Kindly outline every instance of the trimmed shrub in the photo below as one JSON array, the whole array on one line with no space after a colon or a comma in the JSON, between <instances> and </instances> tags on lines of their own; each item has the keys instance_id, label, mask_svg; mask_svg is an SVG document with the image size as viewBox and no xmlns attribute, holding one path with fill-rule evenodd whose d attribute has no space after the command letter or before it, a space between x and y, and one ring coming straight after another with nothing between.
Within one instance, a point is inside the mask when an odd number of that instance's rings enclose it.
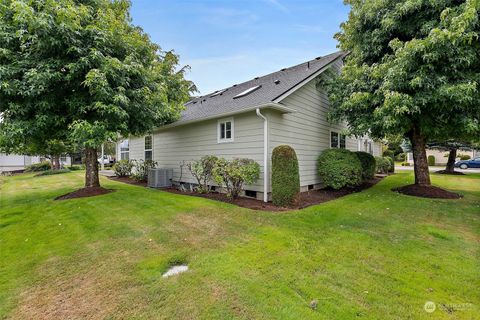
<instances>
[{"instance_id":1,"label":"trimmed shrub","mask_svg":"<svg viewBox=\"0 0 480 320\"><path fill-rule=\"evenodd\" d=\"M130 176L132 172L133 164L131 161L127 160L119 160L113 167L113 169L117 177L125 177Z\"/></svg>"},{"instance_id":2,"label":"trimmed shrub","mask_svg":"<svg viewBox=\"0 0 480 320\"><path fill-rule=\"evenodd\" d=\"M402 162L402 164L400 165L405 166L410 166L410 163L408 162Z\"/></svg>"},{"instance_id":3,"label":"trimmed shrub","mask_svg":"<svg viewBox=\"0 0 480 320\"><path fill-rule=\"evenodd\" d=\"M197 191L201 193L208 193L209 191L208 183L212 180L213 174L213 169L218 161L218 157L210 155L206 155L208 156L204 156L197 161L193 161L187 164L188 169L192 175L197 181L198 184Z\"/></svg>"},{"instance_id":4,"label":"trimmed shrub","mask_svg":"<svg viewBox=\"0 0 480 320\"><path fill-rule=\"evenodd\" d=\"M150 160L134 160L131 162L133 167L131 173L132 171L132 177L137 181L141 181L143 182L147 181L148 177L148 173L149 169L154 168L156 167L157 163L157 162Z\"/></svg>"},{"instance_id":5,"label":"trimmed shrub","mask_svg":"<svg viewBox=\"0 0 480 320\"><path fill-rule=\"evenodd\" d=\"M469 160L472 158L468 155L464 154L460 154L459 157L461 161Z\"/></svg>"},{"instance_id":6,"label":"trimmed shrub","mask_svg":"<svg viewBox=\"0 0 480 320\"><path fill-rule=\"evenodd\" d=\"M356 155L360 161L362 168L362 177L363 181L370 180L374 177L376 169L376 163L375 158L371 154L366 152L359 151L354 153L356 154Z\"/></svg>"},{"instance_id":7,"label":"trimmed shrub","mask_svg":"<svg viewBox=\"0 0 480 320\"><path fill-rule=\"evenodd\" d=\"M431 166L435 166L435 157L433 155L429 155L427 159L428 161L428 165Z\"/></svg>"},{"instance_id":8,"label":"trimmed shrub","mask_svg":"<svg viewBox=\"0 0 480 320\"><path fill-rule=\"evenodd\" d=\"M42 162L26 166L24 172L35 172L46 171L51 169L51 165L50 161L42 161Z\"/></svg>"},{"instance_id":9,"label":"trimmed shrub","mask_svg":"<svg viewBox=\"0 0 480 320\"><path fill-rule=\"evenodd\" d=\"M260 175L260 165L253 160L242 158L229 161L223 158L218 158L212 172L215 180L219 185L224 185L227 190L227 196L231 199L236 199L239 195L244 184L252 184L256 182Z\"/></svg>"},{"instance_id":10,"label":"trimmed shrub","mask_svg":"<svg viewBox=\"0 0 480 320\"><path fill-rule=\"evenodd\" d=\"M71 170L67 169L60 169L56 170L47 170L36 174L35 176L46 176L50 175L61 174L71 172Z\"/></svg>"},{"instance_id":11,"label":"trimmed shrub","mask_svg":"<svg viewBox=\"0 0 480 320\"><path fill-rule=\"evenodd\" d=\"M385 158L390 162L390 166L388 172L390 173L394 173L395 171L395 163L393 158L391 157L383 157Z\"/></svg>"},{"instance_id":12,"label":"trimmed shrub","mask_svg":"<svg viewBox=\"0 0 480 320\"><path fill-rule=\"evenodd\" d=\"M272 201L274 205L285 207L294 205L297 199L300 188L299 167L297 157L293 148L287 145L283 145L275 148L272 153Z\"/></svg>"},{"instance_id":13,"label":"trimmed shrub","mask_svg":"<svg viewBox=\"0 0 480 320\"><path fill-rule=\"evenodd\" d=\"M375 157L376 165L376 172L381 174L385 174L388 173L389 170L391 165L389 160L385 157L377 157L379 156Z\"/></svg>"},{"instance_id":14,"label":"trimmed shrub","mask_svg":"<svg viewBox=\"0 0 480 320\"><path fill-rule=\"evenodd\" d=\"M72 165L68 167L69 170L74 171L86 169L82 166L78 165Z\"/></svg>"},{"instance_id":15,"label":"trimmed shrub","mask_svg":"<svg viewBox=\"0 0 480 320\"><path fill-rule=\"evenodd\" d=\"M318 172L325 186L337 189L345 187L351 187L358 186L362 181L362 166L360 160L354 153L344 149L328 149L323 151L318 158Z\"/></svg>"}]
</instances>

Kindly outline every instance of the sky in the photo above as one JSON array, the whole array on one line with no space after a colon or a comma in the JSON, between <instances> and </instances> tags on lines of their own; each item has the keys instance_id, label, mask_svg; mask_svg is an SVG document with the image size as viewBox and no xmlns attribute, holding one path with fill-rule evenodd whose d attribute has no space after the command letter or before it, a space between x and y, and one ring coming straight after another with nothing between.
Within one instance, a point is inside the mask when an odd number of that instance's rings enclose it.
<instances>
[{"instance_id":1,"label":"sky","mask_svg":"<svg viewBox=\"0 0 480 320\"><path fill-rule=\"evenodd\" d=\"M166 51L173 49L180 57L180 65L189 65L191 69L186 77L195 83L201 94L205 94L273 72L285 67L291 66L337 51L337 43L333 36L339 29L340 23L347 19L349 8L339 0L191 0L133 0L131 13L134 24L140 26L150 35L151 39Z\"/></svg>"}]
</instances>

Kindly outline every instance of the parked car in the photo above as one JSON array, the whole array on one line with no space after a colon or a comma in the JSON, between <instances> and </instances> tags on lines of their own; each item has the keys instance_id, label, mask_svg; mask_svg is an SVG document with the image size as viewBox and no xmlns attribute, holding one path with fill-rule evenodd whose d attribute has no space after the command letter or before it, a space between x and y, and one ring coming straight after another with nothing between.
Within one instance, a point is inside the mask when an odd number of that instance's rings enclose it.
<instances>
[{"instance_id":1,"label":"parked car","mask_svg":"<svg viewBox=\"0 0 480 320\"><path fill-rule=\"evenodd\" d=\"M478 157L473 159L467 160L459 161L455 163L455 167L458 167L462 169L475 168L480 168L480 157Z\"/></svg>"},{"instance_id":2,"label":"parked car","mask_svg":"<svg viewBox=\"0 0 480 320\"><path fill-rule=\"evenodd\" d=\"M108 164L114 163L114 159L111 156L105 155L104 154L103 161L101 157L97 159L99 164L102 164L102 161L103 163L104 164Z\"/></svg>"}]
</instances>

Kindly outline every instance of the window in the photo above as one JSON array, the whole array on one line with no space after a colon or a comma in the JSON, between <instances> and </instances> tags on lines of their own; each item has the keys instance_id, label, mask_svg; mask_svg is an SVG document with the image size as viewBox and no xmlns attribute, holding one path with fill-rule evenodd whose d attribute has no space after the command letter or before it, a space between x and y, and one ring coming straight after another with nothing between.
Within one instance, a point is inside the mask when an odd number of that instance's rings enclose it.
<instances>
[{"instance_id":1,"label":"window","mask_svg":"<svg viewBox=\"0 0 480 320\"><path fill-rule=\"evenodd\" d=\"M234 126L233 119L229 119L225 120L219 120L218 123L218 141L219 143L226 142L231 142L235 139L233 139L234 135Z\"/></svg>"},{"instance_id":2,"label":"window","mask_svg":"<svg viewBox=\"0 0 480 320\"><path fill-rule=\"evenodd\" d=\"M346 147L346 137L344 134L340 134L337 132L331 131L331 148L340 148L345 149Z\"/></svg>"},{"instance_id":3,"label":"window","mask_svg":"<svg viewBox=\"0 0 480 320\"><path fill-rule=\"evenodd\" d=\"M150 134L149 136L145 136L145 141L144 139L145 144L144 151L145 149L145 153L144 160L153 160L153 138Z\"/></svg>"},{"instance_id":4,"label":"window","mask_svg":"<svg viewBox=\"0 0 480 320\"><path fill-rule=\"evenodd\" d=\"M130 140L126 139L122 141L121 140L120 147L120 159L123 160L129 160L129 141Z\"/></svg>"}]
</instances>

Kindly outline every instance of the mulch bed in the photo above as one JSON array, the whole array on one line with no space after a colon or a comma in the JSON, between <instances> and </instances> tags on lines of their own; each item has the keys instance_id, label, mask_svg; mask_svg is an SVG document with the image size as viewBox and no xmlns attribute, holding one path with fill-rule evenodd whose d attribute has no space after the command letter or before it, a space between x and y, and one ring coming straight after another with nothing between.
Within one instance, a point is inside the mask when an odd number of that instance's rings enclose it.
<instances>
[{"instance_id":1,"label":"mulch bed","mask_svg":"<svg viewBox=\"0 0 480 320\"><path fill-rule=\"evenodd\" d=\"M114 191L115 190L106 189L102 187L94 187L90 188L85 188L79 189L70 193L56 197L55 200L63 200L79 198L96 196L106 194Z\"/></svg>"},{"instance_id":2,"label":"mulch bed","mask_svg":"<svg viewBox=\"0 0 480 320\"><path fill-rule=\"evenodd\" d=\"M125 183L135 185L147 187L147 182L141 182L129 177L119 177L114 176L110 177L107 177L111 180Z\"/></svg>"},{"instance_id":3,"label":"mulch bed","mask_svg":"<svg viewBox=\"0 0 480 320\"><path fill-rule=\"evenodd\" d=\"M347 188L338 190L328 189L314 190L300 193L297 203L294 207L284 208L275 206L270 202L266 203L260 200L252 199L253 198L240 197L232 201L225 194L219 193L200 194L195 192L183 192L174 188L163 189L161 190L177 194L187 195L211 199L214 200L234 204L238 206L255 210L274 211L284 211L298 209L302 209L310 206L319 204L370 188L381 180L382 180L382 177L377 177L369 181L365 182L361 185L355 188Z\"/></svg>"},{"instance_id":4,"label":"mulch bed","mask_svg":"<svg viewBox=\"0 0 480 320\"><path fill-rule=\"evenodd\" d=\"M411 184L413 185L409 185L393 189L391 190L402 194L426 198L447 199L458 199L463 197L456 193L445 190L441 188L435 186L431 186L419 185Z\"/></svg>"},{"instance_id":5,"label":"mulch bed","mask_svg":"<svg viewBox=\"0 0 480 320\"><path fill-rule=\"evenodd\" d=\"M434 172L438 174L456 175L466 175L462 172L456 171L450 172L452 171L441 170L439 171Z\"/></svg>"}]
</instances>

